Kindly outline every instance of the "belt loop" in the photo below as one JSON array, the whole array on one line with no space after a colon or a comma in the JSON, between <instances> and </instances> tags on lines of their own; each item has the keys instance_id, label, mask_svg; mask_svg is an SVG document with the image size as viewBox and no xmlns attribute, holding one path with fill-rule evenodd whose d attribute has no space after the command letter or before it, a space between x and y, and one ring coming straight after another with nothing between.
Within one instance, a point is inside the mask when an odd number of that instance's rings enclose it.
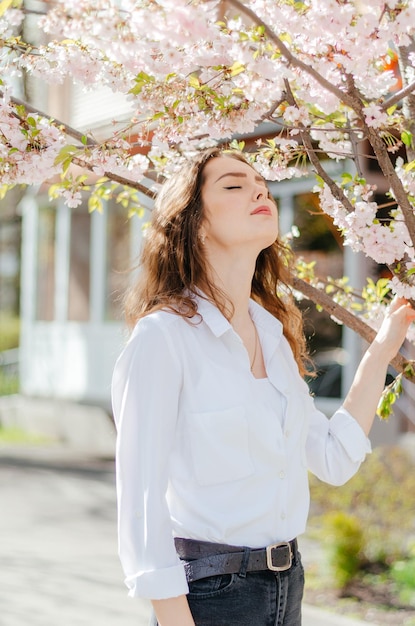
<instances>
[{"instance_id":1,"label":"belt loop","mask_svg":"<svg viewBox=\"0 0 415 626\"><path fill-rule=\"evenodd\" d=\"M248 547L244 547L244 551L240 568L238 574L239 577L245 578L246 576L251 549Z\"/></svg>"}]
</instances>

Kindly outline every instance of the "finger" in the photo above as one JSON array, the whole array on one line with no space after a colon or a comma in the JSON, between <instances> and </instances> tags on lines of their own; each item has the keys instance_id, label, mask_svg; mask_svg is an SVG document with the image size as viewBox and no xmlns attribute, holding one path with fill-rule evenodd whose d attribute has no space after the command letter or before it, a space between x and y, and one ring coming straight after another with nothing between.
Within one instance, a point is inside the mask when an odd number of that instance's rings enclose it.
<instances>
[{"instance_id":1,"label":"finger","mask_svg":"<svg viewBox=\"0 0 415 626\"><path fill-rule=\"evenodd\" d=\"M389 306L389 311L392 312L407 304L408 304L408 302L405 298L401 297L395 295Z\"/></svg>"},{"instance_id":2,"label":"finger","mask_svg":"<svg viewBox=\"0 0 415 626\"><path fill-rule=\"evenodd\" d=\"M395 314L399 311L408 313L414 310L410 302L404 298L395 296L390 305L388 311L389 315Z\"/></svg>"}]
</instances>

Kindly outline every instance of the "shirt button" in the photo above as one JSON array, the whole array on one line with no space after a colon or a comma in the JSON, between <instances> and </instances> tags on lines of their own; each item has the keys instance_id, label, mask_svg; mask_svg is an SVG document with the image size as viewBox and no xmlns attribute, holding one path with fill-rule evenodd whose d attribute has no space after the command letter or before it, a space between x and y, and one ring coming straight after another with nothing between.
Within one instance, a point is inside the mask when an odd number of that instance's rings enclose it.
<instances>
[{"instance_id":1,"label":"shirt button","mask_svg":"<svg viewBox=\"0 0 415 626\"><path fill-rule=\"evenodd\" d=\"M280 479L286 478L285 477L285 473L282 469L282 471L280 471L279 475Z\"/></svg>"},{"instance_id":2,"label":"shirt button","mask_svg":"<svg viewBox=\"0 0 415 626\"><path fill-rule=\"evenodd\" d=\"M284 520L286 519L286 515L283 511L281 514L281 519Z\"/></svg>"},{"instance_id":3,"label":"shirt button","mask_svg":"<svg viewBox=\"0 0 415 626\"><path fill-rule=\"evenodd\" d=\"M290 435L290 432L287 428L287 430L285 430L284 434L287 439Z\"/></svg>"}]
</instances>

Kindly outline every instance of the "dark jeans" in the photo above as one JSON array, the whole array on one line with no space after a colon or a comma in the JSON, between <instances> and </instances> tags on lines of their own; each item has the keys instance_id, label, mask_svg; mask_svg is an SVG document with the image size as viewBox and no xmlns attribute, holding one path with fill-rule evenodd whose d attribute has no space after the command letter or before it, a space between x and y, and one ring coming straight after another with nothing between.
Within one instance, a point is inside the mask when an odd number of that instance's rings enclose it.
<instances>
[{"instance_id":1,"label":"dark jeans","mask_svg":"<svg viewBox=\"0 0 415 626\"><path fill-rule=\"evenodd\" d=\"M304 572L301 560L297 559L296 563L287 572L275 573L269 571L259 572L248 572L245 577L235 574L220 575L202 579L190 583L188 598L189 604L196 626L301 626L301 606L304 584ZM157 626L157 622L154 616L149 626Z\"/></svg>"}]
</instances>

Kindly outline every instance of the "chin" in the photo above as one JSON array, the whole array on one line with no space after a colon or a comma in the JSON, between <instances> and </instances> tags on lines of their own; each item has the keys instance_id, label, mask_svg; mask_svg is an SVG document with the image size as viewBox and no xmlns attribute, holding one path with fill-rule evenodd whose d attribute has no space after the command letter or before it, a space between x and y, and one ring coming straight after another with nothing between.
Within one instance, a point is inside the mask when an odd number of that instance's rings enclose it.
<instances>
[{"instance_id":1,"label":"chin","mask_svg":"<svg viewBox=\"0 0 415 626\"><path fill-rule=\"evenodd\" d=\"M273 245L276 241L278 237L278 233L276 233L276 234L268 236L267 238L264 238L263 245L261 249L265 249Z\"/></svg>"}]
</instances>

